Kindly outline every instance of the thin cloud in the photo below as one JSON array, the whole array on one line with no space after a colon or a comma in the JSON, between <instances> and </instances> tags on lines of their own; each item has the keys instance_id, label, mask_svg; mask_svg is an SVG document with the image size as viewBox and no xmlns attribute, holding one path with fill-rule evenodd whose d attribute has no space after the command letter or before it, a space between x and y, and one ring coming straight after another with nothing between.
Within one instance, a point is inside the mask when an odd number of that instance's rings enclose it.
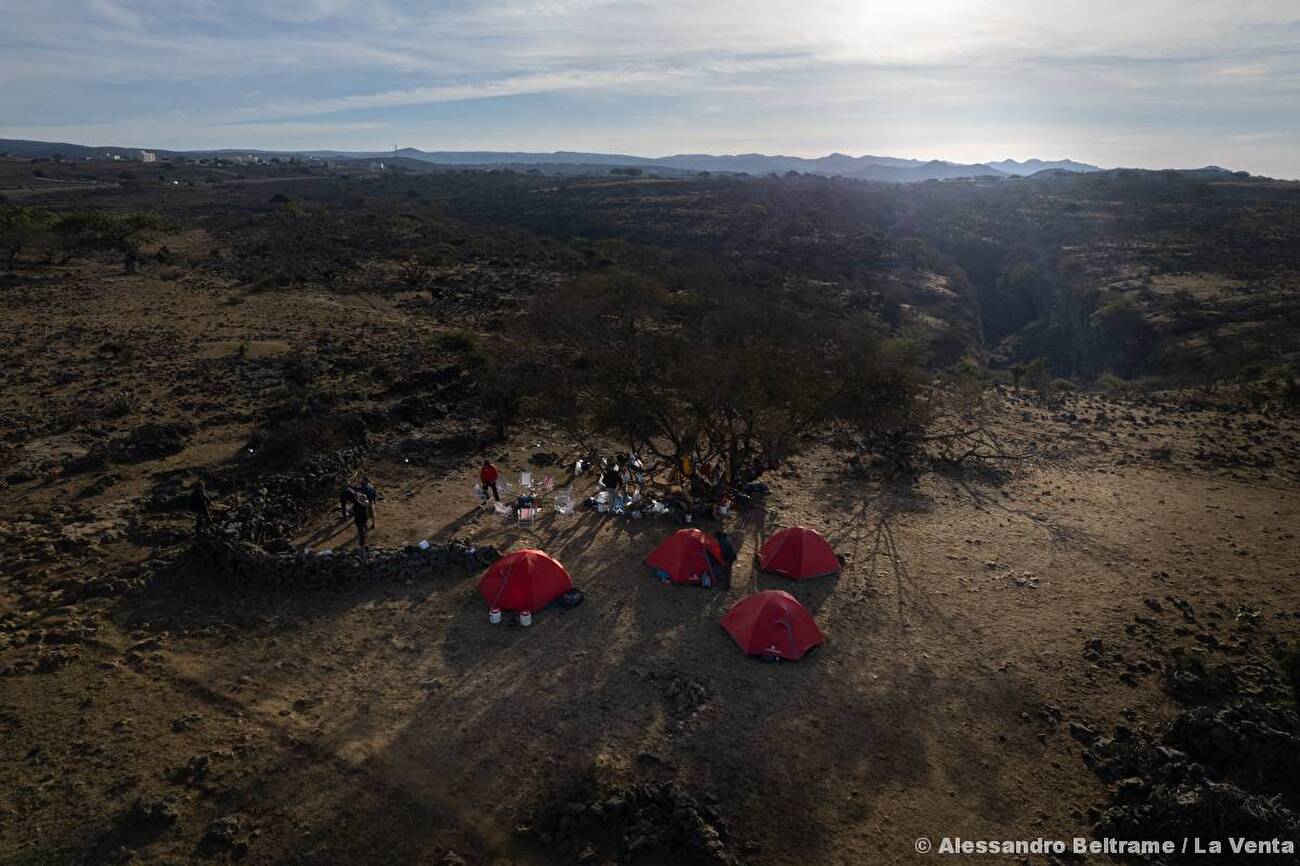
<instances>
[{"instance_id":1,"label":"thin cloud","mask_svg":"<svg viewBox=\"0 0 1300 866\"><path fill-rule=\"evenodd\" d=\"M1062 0L1049 8L1030 0L915 0L885 3L859 0L619 0L445 0L434 9L418 0L305 0L288 6L248 0L67 0L19 0L0 32L0 112L7 134L32 137L43 128L91 128L115 135L142 130L203 147L202 135L247 135L246 146L295 147L303 139L337 133L340 147L360 144L369 133L434 148L465 139L520 149L551 145L636 151L773 149L812 156L820 148L859 152L897 148L899 129L909 133L902 156L931 151L956 159L976 144L1007 154L1051 146L1054 152L1102 162L1132 161L1135 130L1147 130L1144 164L1184 163L1208 154L1252 170L1300 174L1300 147L1248 137L1294 133L1300 123L1300 8L1290 0Z\"/></svg>"}]
</instances>

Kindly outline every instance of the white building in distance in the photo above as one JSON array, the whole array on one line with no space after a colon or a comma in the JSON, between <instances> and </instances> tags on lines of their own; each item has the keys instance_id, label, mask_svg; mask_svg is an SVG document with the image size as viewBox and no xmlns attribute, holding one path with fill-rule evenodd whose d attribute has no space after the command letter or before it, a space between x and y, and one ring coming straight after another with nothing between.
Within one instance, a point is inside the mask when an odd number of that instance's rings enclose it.
<instances>
[{"instance_id":1,"label":"white building in distance","mask_svg":"<svg viewBox=\"0 0 1300 866\"><path fill-rule=\"evenodd\" d=\"M152 163L157 161L156 153L151 151L141 150L139 153L139 161L143 163Z\"/></svg>"}]
</instances>

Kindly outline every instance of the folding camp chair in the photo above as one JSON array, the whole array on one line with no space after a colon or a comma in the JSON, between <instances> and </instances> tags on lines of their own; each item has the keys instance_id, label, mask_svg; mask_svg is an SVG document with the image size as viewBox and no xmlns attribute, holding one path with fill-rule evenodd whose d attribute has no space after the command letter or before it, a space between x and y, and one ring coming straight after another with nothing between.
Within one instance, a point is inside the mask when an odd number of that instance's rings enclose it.
<instances>
[{"instance_id":1,"label":"folding camp chair","mask_svg":"<svg viewBox=\"0 0 1300 866\"><path fill-rule=\"evenodd\" d=\"M535 525L542 509L536 505L518 508L517 518L520 525Z\"/></svg>"},{"instance_id":2,"label":"folding camp chair","mask_svg":"<svg viewBox=\"0 0 1300 866\"><path fill-rule=\"evenodd\" d=\"M520 488L523 493L528 493L532 491L533 481L531 472L526 471L521 473L520 478Z\"/></svg>"},{"instance_id":3,"label":"folding camp chair","mask_svg":"<svg viewBox=\"0 0 1300 866\"><path fill-rule=\"evenodd\" d=\"M544 495L549 493L553 490L555 482L553 477L548 474L543 477L538 490L539 495Z\"/></svg>"},{"instance_id":4,"label":"folding camp chair","mask_svg":"<svg viewBox=\"0 0 1300 866\"><path fill-rule=\"evenodd\" d=\"M572 516L575 512L576 508L573 496L572 485L556 493L553 500L553 504L557 515L564 516Z\"/></svg>"}]
</instances>

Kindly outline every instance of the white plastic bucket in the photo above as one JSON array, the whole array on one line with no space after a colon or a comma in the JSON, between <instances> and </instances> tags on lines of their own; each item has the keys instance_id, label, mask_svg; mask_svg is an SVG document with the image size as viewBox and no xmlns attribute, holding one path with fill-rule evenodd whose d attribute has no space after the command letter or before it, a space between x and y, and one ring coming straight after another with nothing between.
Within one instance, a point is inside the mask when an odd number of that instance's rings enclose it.
<instances>
[{"instance_id":1,"label":"white plastic bucket","mask_svg":"<svg viewBox=\"0 0 1300 866\"><path fill-rule=\"evenodd\" d=\"M532 622L532 615L530 611L521 611L519 614L519 624L524 627L531 626Z\"/></svg>"},{"instance_id":2,"label":"white plastic bucket","mask_svg":"<svg viewBox=\"0 0 1300 866\"><path fill-rule=\"evenodd\" d=\"M489 622L492 624L499 624L502 620L502 611L498 608L492 608L489 612Z\"/></svg>"}]
</instances>

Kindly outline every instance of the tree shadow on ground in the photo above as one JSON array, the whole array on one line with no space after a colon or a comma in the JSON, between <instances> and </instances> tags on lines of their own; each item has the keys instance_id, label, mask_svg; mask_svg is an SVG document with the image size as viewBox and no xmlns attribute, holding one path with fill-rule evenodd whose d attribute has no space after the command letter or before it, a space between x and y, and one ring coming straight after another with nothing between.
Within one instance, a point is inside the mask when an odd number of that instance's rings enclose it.
<instances>
[{"instance_id":1,"label":"tree shadow on ground","mask_svg":"<svg viewBox=\"0 0 1300 866\"><path fill-rule=\"evenodd\" d=\"M848 574L870 587L883 588L877 581L887 581L894 595L896 625L911 627L917 618L942 618L942 614L921 589L909 569L898 535L899 521L906 514L927 512L933 508L933 500L916 488L913 476L902 476L847 486L842 481L826 483L822 494L836 497L844 504L844 518L823 528L823 533L837 554L845 557L845 568L841 575Z\"/></svg>"},{"instance_id":2,"label":"tree shadow on ground","mask_svg":"<svg viewBox=\"0 0 1300 866\"><path fill-rule=\"evenodd\" d=\"M1081 527L1071 526L1047 519L1041 514L1024 507L1014 507L990 495L981 487L963 478L953 479L953 489L967 497L979 509L989 511L995 511L1035 527L1045 533L1048 541L1054 549L1084 554L1101 566L1117 571L1116 563L1128 562L1132 557L1132 551L1124 546L1107 542L1104 538Z\"/></svg>"}]
</instances>

